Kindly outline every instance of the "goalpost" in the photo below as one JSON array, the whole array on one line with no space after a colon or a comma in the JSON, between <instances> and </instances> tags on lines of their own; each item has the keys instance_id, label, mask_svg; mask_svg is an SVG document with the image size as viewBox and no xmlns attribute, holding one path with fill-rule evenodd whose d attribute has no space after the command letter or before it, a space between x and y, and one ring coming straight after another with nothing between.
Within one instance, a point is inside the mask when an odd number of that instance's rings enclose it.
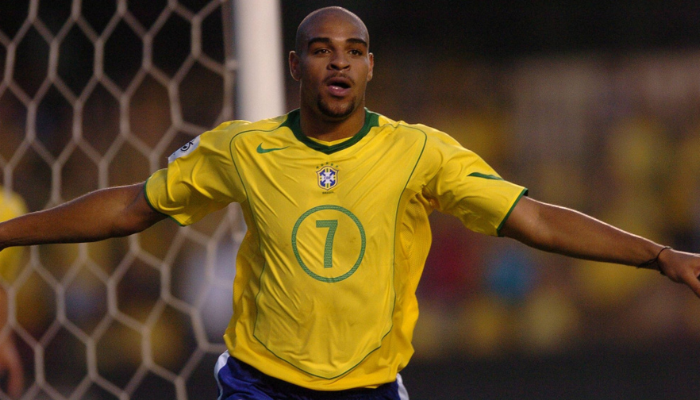
<instances>
[{"instance_id":1,"label":"goalpost","mask_svg":"<svg viewBox=\"0 0 700 400\"><path fill-rule=\"evenodd\" d=\"M167 156L196 135L230 118L254 120L279 115L285 111L279 0L166 0L150 2L67 0L50 2L27 0L0 9L0 164L4 191L20 193L32 211L54 206L96 189L142 181L167 163ZM221 337L231 313L232 280L235 273L235 252L246 229L237 206L232 206L183 229L169 219L138 235L88 244L34 246L26 251L26 260L10 282L1 282L9 301L8 325L2 332L12 331L24 365L25 385L23 399L187 399L216 398L213 364L225 347ZM0 399L9 399L2 388Z\"/></svg>"}]
</instances>

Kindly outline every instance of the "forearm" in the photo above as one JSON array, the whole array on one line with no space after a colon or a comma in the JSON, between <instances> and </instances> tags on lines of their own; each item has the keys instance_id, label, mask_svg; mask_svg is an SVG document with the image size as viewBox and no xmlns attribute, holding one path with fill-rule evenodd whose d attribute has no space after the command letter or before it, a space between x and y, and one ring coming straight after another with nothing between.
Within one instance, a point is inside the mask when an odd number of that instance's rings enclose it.
<instances>
[{"instance_id":1,"label":"forearm","mask_svg":"<svg viewBox=\"0 0 700 400\"><path fill-rule=\"evenodd\" d=\"M155 212L144 207L145 200L142 193L143 184L117 187L95 191L62 205L46 210L28 214L0 224L0 248L48 243L86 242L127 235L143 230L162 218Z\"/></svg>"},{"instance_id":2,"label":"forearm","mask_svg":"<svg viewBox=\"0 0 700 400\"><path fill-rule=\"evenodd\" d=\"M531 199L524 199L516 208L521 208L519 213L514 212L506 223L502 233L535 248L579 258L630 265L639 265L656 257L662 246L652 241L617 228L574 210L538 202Z\"/></svg>"}]
</instances>

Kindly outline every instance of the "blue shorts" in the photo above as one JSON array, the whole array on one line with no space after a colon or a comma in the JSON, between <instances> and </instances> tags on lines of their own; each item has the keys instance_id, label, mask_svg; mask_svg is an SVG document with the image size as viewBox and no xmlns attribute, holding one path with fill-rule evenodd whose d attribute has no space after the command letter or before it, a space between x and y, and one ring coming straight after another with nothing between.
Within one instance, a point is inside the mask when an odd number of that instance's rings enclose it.
<instances>
[{"instance_id":1,"label":"blue shorts","mask_svg":"<svg viewBox=\"0 0 700 400\"><path fill-rule=\"evenodd\" d=\"M408 400L408 395L400 377L397 373L397 380L393 382L382 385L375 389L357 389L338 391L317 391L297 386L266 375L252 367L230 356L228 352L224 352L218 359L215 369L215 376L218 384L219 394L218 400Z\"/></svg>"}]
</instances>

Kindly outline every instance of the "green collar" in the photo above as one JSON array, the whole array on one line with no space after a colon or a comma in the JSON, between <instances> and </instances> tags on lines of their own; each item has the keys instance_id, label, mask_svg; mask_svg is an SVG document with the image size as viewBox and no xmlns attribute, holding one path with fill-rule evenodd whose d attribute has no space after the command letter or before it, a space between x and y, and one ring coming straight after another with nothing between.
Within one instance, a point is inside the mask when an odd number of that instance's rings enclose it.
<instances>
[{"instance_id":1,"label":"green collar","mask_svg":"<svg viewBox=\"0 0 700 400\"><path fill-rule=\"evenodd\" d=\"M365 122L362 128L352 138L337 144L329 146L316 142L308 137L301 131L300 120L300 109L292 110L288 115L286 121L281 125L290 128L297 139L309 147L326 154L330 154L347 148L358 142L367 135L371 128L378 126L378 121L379 115L370 111L365 108Z\"/></svg>"}]
</instances>

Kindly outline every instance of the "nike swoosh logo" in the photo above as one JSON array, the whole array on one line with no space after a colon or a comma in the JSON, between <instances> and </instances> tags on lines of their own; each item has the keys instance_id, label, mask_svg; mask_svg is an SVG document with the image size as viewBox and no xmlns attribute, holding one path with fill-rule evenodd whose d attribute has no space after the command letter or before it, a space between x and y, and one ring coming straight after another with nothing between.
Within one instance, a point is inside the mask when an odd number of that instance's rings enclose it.
<instances>
[{"instance_id":1,"label":"nike swoosh logo","mask_svg":"<svg viewBox=\"0 0 700 400\"><path fill-rule=\"evenodd\" d=\"M261 143L256 149L258 153L262 154L280 150L283 150L291 146L289 146L278 148L263 148Z\"/></svg>"}]
</instances>

